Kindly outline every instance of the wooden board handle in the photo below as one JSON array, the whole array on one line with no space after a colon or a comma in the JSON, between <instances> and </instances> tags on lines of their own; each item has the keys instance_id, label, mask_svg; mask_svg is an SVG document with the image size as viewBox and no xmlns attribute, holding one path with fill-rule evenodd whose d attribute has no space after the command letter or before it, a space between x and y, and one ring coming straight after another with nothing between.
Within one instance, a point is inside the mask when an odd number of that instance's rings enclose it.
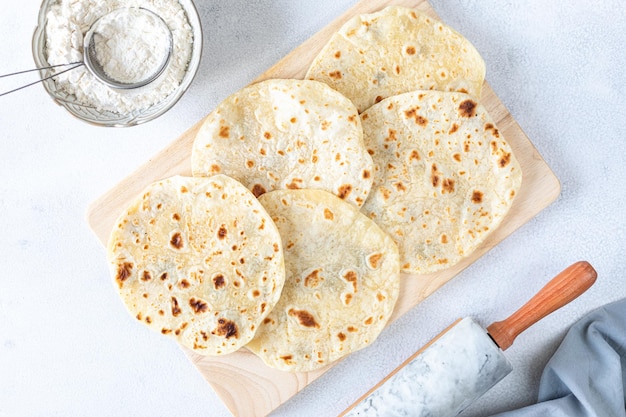
<instances>
[{"instance_id":1,"label":"wooden board handle","mask_svg":"<svg viewBox=\"0 0 626 417\"><path fill-rule=\"evenodd\" d=\"M487 327L487 331L502 350L509 348L517 336L532 325L551 313L567 304L579 296L592 286L597 277L597 273L587 261L580 261L571 265L556 276L525 304L505 320L496 322Z\"/></svg>"}]
</instances>

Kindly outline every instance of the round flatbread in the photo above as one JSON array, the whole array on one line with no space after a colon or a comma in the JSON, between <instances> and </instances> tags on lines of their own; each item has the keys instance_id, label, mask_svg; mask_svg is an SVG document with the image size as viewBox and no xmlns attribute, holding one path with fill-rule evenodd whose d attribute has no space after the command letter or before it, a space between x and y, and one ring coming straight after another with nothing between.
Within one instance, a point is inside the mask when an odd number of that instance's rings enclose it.
<instances>
[{"instance_id":1,"label":"round flatbread","mask_svg":"<svg viewBox=\"0 0 626 417\"><path fill-rule=\"evenodd\" d=\"M346 98L321 82L284 79L272 79L246 87L224 100L205 120L194 141L192 155L192 171L194 176L208 176L219 173L228 175L243 183L257 196L276 189L322 189L337 195L341 198L360 207L365 200L371 187L371 174L372 162L363 145L361 122L355 106Z\"/></svg>"},{"instance_id":2,"label":"round flatbread","mask_svg":"<svg viewBox=\"0 0 626 417\"><path fill-rule=\"evenodd\" d=\"M151 184L135 199L119 218L111 234L108 246L108 257L115 284L124 303L133 317L157 332L172 337L186 347L204 355L218 355L235 351L251 340L259 325L278 300L284 283L284 260L280 236L270 217L251 192L237 181L222 175L209 178L193 178L176 176Z\"/></svg>"},{"instance_id":3,"label":"round flatbread","mask_svg":"<svg viewBox=\"0 0 626 417\"><path fill-rule=\"evenodd\" d=\"M391 315L399 293L399 256L396 244L373 222L352 205L327 192L318 190L279 190L262 195L259 199L271 215L281 234L285 253L286 281L281 298L247 347L261 358L268 366L288 371L308 371L322 367L373 342L384 327Z\"/></svg>"},{"instance_id":4,"label":"round flatbread","mask_svg":"<svg viewBox=\"0 0 626 417\"><path fill-rule=\"evenodd\" d=\"M362 114L365 143L375 162L374 183L370 196L362 210L396 240L400 249L402 271L423 274L450 267L475 250L498 225L509 210L521 185L522 170L509 145L483 106L467 94L429 91L418 91L391 97L375 105Z\"/></svg>"},{"instance_id":5,"label":"round flatbread","mask_svg":"<svg viewBox=\"0 0 626 417\"><path fill-rule=\"evenodd\" d=\"M353 101L360 112L387 97L419 89L424 90L457 91L469 93L479 100L485 75L485 64L479 53L469 41L449 26L414 9L396 6L390 6L378 12L356 16L349 20L331 38L313 62L305 77L326 83Z\"/></svg>"}]
</instances>

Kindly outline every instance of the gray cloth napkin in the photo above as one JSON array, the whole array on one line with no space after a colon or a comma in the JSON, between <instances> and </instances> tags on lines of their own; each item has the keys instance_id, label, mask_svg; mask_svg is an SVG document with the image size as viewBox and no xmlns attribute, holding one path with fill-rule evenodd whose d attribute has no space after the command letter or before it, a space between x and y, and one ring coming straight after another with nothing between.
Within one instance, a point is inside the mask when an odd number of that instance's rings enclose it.
<instances>
[{"instance_id":1,"label":"gray cloth napkin","mask_svg":"<svg viewBox=\"0 0 626 417\"><path fill-rule=\"evenodd\" d=\"M626 417L626 298L594 310L571 327L561 344L546 366L541 377L537 403L517 410L497 414L497 417Z\"/></svg>"}]
</instances>

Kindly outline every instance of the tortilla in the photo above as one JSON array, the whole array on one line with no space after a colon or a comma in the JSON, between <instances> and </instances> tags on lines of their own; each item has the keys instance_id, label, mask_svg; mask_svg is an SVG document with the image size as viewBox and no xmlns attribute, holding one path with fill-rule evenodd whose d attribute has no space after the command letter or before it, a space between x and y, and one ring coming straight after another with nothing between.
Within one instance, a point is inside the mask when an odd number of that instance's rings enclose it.
<instances>
[{"instance_id":1,"label":"tortilla","mask_svg":"<svg viewBox=\"0 0 626 417\"><path fill-rule=\"evenodd\" d=\"M312 63L305 78L324 82L352 100L360 112L387 97L415 90L465 91L480 100L486 70L484 62L479 53L469 41L449 26L414 9L396 6L390 6L378 12L355 16L344 24L332 37Z\"/></svg>"},{"instance_id":2,"label":"tortilla","mask_svg":"<svg viewBox=\"0 0 626 417\"><path fill-rule=\"evenodd\" d=\"M257 196L276 189L320 189L328 191L359 207L363 204L370 190L372 161L363 144L361 122L356 109L349 100L325 84L314 81L282 79L272 79L248 86L232 95L218 105L216 109L207 116L194 141L192 155L192 171L194 176L208 176L219 173L228 175L243 183Z\"/></svg>"},{"instance_id":3,"label":"tortilla","mask_svg":"<svg viewBox=\"0 0 626 417\"><path fill-rule=\"evenodd\" d=\"M521 185L522 170L511 148L483 106L467 94L430 91L418 91L387 98L362 114L365 143L374 160L374 183L371 193L362 210L396 240L400 249L401 267L404 272L421 274L433 272L452 266L471 253L496 229L511 207Z\"/></svg>"},{"instance_id":4,"label":"tortilla","mask_svg":"<svg viewBox=\"0 0 626 417\"><path fill-rule=\"evenodd\" d=\"M129 206L119 218L111 234L107 252L113 278L122 300L130 312L137 320L159 333L173 338L184 346L202 355L219 355L235 351L251 340L259 325L278 300L284 283L284 258L279 233L268 214L250 191L234 180L222 175L209 178L194 178L175 176L149 185Z\"/></svg>"},{"instance_id":5,"label":"tortilla","mask_svg":"<svg viewBox=\"0 0 626 417\"><path fill-rule=\"evenodd\" d=\"M319 190L279 190L262 195L259 199L271 215L282 236L285 254L286 282L279 302L268 316L247 348L256 354L270 367L288 371L310 371L324 366L373 342L382 330L391 315L399 293L399 256L396 244L373 222L352 205L327 192Z\"/></svg>"}]
</instances>

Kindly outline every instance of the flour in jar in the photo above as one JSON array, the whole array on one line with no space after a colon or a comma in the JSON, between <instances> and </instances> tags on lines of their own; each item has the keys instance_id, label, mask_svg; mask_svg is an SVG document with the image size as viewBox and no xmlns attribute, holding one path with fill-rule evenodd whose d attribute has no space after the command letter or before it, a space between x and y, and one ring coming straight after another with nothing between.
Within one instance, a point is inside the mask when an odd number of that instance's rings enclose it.
<instances>
[{"instance_id":1,"label":"flour in jar","mask_svg":"<svg viewBox=\"0 0 626 417\"><path fill-rule=\"evenodd\" d=\"M125 8L142 8L153 12L161 18L170 30L172 35L172 55L169 63L161 77L148 86L139 89L119 90L108 87L91 74L84 66L59 75L55 79L57 89L71 101L101 110L124 114L142 110L165 99L179 86L184 77L192 53L193 33L183 8L177 0L57 0L51 4L47 14L46 35L46 51L48 63L52 65L83 61L83 39L85 34L96 20L118 9ZM123 30L127 39L140 36L139 32L144 31L144 39L150 40L149 44L136 44L133 53L128 53L128 43L108 43L108 51L100 48L99 54L104 54L99 58L111 76L120 81L131 81L135 77L142 77L142 73L150 72L163 54L159 39L151 39L153 29L147 20L140 23L121 20L110 26L110 30ZM114 55L121 56L121 61L107 60Z\"/></svg>"}]
</instances>

